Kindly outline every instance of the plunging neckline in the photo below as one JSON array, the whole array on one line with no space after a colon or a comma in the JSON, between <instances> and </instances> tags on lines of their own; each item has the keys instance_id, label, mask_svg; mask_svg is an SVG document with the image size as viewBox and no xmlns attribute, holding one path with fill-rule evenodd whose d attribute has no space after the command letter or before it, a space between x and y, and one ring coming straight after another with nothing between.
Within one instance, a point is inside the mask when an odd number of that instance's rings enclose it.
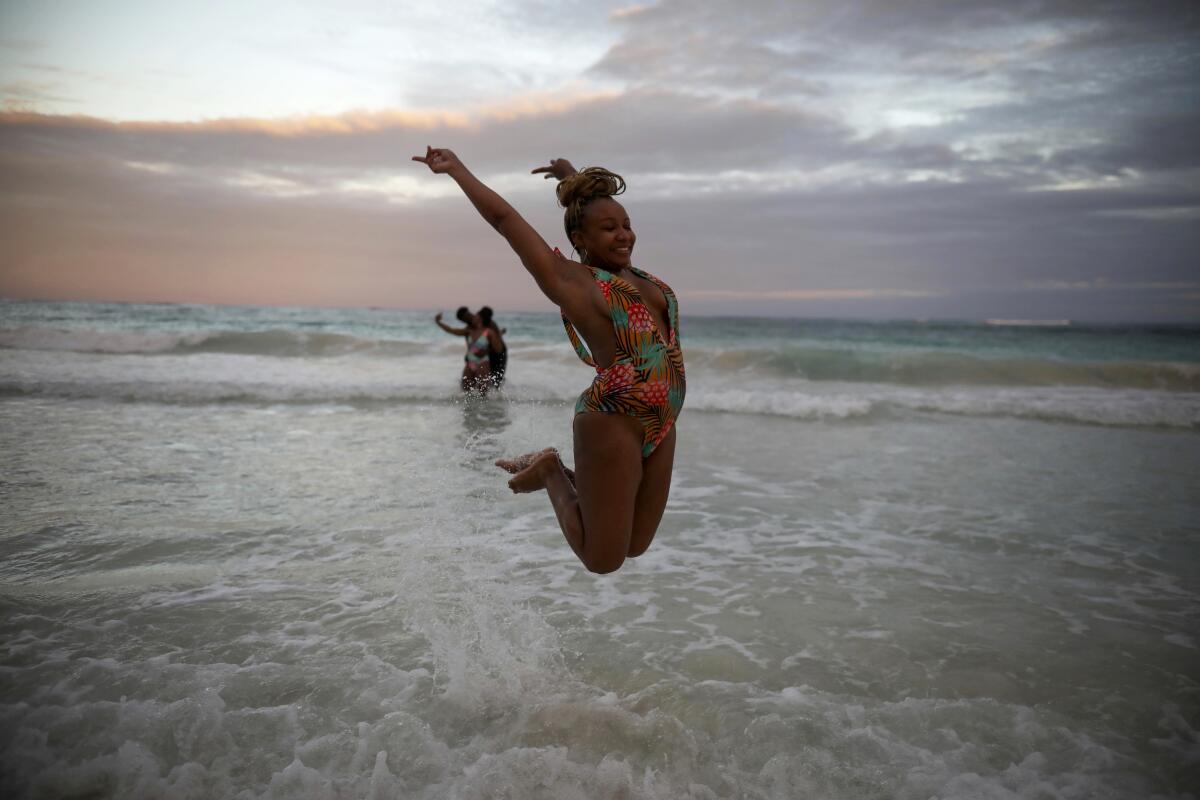
<instances>
[{"instance_id":1,"label":"plunging neckline","mask_svg":"<svg viewBox=\"0 0 1200 800\"><path fill-rule=\"evenodd\" d=\"M654 314L648 314L655 335L664 348L670 348L675 338L674 324L671 318L671 305L663 284L643 271L631 265L626 268L639 277L654 284L663 296L666 314L666 318L670 336L666 337L663 336ZM650 308L646 302L643 294L637 286L623 277L608 270L604 270L614 279L619 280L628 286L637 296L642 305L649 312ZM593 276L597 268L593 268Z\"/></svg>"},{"instance_id":2,"label":"plunging neckline","mask_svg":"<svg viewBox=\"0 0 1200 800\"><path fill-rule=\"evenodd\" d=\"M670 337L664 337L662 329L651 310L645 303L645 298L641 290L626 277L603 268L579 264L588 270L593 280L603 290L605 286L614 286L645 311L649 327L653 334L647 341L655 343L654 347L663 349L664 354L679 351L678 318L678 307L674 292L664 281L632 265L622 268L657 286L662 293L667 307L666 319ZM602 373L620 362L620 336L615 336L617 347L614 353L612 363L603 367L598 364L589 349L580 338L576 328L565 312L560 309L560 314L568 336L581 361ZM614 334L617 335L617 322L612 317L613 311L608 290L604 290L604 300L610 305L609 314ZM620 325L628 325L627 320Z\"/></svg>"}]
</instances>

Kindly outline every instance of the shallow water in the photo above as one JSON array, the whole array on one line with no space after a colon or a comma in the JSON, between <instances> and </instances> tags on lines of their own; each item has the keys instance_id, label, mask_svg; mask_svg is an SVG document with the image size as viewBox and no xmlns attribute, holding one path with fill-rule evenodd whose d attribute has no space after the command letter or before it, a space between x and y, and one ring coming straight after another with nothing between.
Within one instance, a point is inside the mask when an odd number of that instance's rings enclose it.
<instances>
[{"instance_id":1,"label":"shallow water","mask_svg":"<svg viewBox=\"0 0 1200 800\"><path fill-rule=\"evenodd\" d=\"M1129 388L821 381L706 365L724 339L696 347L669 506L652 549L610 577L583 572L562 540L543 496L511 496L492 459L552 444L569 451L569 398L587 376L537 337L512 336L514 367L506 397L464 403L453 392L453 351L399 337L410 352L291 355L218 351L122 353L12 346L0 352L0 448L6 455L0 486L0 672L1 791L14 797L797 798L1184 798L1200 784L1200 545L1200 457L1191 392ZM1042 397L1075 417L1028 413ZM551 364L550 378L521 374L527 363ZM1109 416L1089 422L1071 396Z\"/></svg>"}]
</instances>

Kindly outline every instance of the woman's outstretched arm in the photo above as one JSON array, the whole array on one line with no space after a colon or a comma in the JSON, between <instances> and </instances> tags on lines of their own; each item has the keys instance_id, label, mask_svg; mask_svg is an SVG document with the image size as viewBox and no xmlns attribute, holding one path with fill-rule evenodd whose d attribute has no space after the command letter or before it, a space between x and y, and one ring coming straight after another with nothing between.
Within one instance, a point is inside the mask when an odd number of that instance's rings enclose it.
<instances>
[{"instance_id":1,"label":"woman's outstretched arm","mask_svg":"<svg viewBox=\"0 0 1200 800\"><path fill-rule=\"evenodd\" d=\"M574 308L580 308L586 300L584 277L590 282L590 276L583 270L564 269L565 262L520 215L510 204L471 173L451 150L428 147L426 156L414 156L413 160L426 164L435 174L446 174L453 178L486 222L506 239L545 296L568 312Z\"/></svg>"},{"instance_id":2,"label":"woman's outstretched arm","mask_svg":"<svg viewBox=\"0 0 1200 800\"><path fill-rule=\"evenodd\" d=\"M469 332L468 328L464 327L460 328L454 328L442 322L442 314L440 311L435 317L434 321L441 329L450 334L466 336Z\"/></svg>"}]
</instances>

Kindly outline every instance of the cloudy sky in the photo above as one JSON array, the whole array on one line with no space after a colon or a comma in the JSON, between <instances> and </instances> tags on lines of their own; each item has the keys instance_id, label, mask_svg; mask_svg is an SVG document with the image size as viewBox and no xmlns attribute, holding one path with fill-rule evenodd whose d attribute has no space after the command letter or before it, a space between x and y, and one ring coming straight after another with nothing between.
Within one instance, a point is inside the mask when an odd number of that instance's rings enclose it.
<instances>
[{"instance_id":1,"label":"cloudy sky","mask_svg":"<svg viewBox=\"0 0 1200 800\"><path fill-rule=\"evenodd\" d=\"M329 1L3 0L0 20L0 296L13 297L434 308L487 302L498 308L550 310L507 249L448 181L409 162L427 144L451 147L556 244L565 244L550 185L527 172L555 155L615 169L630 181L625 201L640 237L635 262L673 283L687 312L819 316L1200 321L1200 3L1182 2L873 0L860 2L549 2L545 0Z\"/></svg>"}]
</instances>

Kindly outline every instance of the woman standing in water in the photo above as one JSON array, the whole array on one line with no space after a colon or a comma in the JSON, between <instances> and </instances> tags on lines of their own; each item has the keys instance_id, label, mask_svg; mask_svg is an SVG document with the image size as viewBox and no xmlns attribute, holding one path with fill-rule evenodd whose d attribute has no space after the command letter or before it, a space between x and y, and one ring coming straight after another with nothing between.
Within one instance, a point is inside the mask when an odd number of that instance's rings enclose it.
<instances>
[{"instance_id":1,"label":"woman standing in water","mask_svg":"<svg viewBox=\"0 0 1200 800\"><path fill-rule=\"evenodd\" d=\"M568 334L580 357L597 371L594 381L577 400L573 425L575 472L567 471L553 448L496 463L516 475L508 483L515 492L547 491L566 540L583 564L592 572L607 573L618 569L627 557L641 556L653 539L668 499L676 437L674 425L684 399L684 367L678 339L678 309L674 293L664 282L632 266L631 258L636 238L624 208L613 198L625 189L623 178L599 167L577 172L563 159L537 170L559 179L556 194L565 211L565 231L581 261L571 261L549 247L539 234L501 197L476 178L449 149L429 148L424 156L413 156L434 172L451 176L487 223L506 239L545 296L560 307Z\"/></svg>"},{"instance_id":2,"label":"woman standing in water","mask_svg":"<svg viewBox=\"0 0 1200 800\"><path fill-rule=\"evenodd\" d=\"M444 323L440 311L435 317L434 321L444 332L465 337L467 349L460 385L463 392L478 391L485 395L491 382L491 368L489 354L493 342L492 333L483 323L479 316L471 313L465 305L456 310L456 316L466 327L454 328Z\"/></svg>"}]
</instances>

